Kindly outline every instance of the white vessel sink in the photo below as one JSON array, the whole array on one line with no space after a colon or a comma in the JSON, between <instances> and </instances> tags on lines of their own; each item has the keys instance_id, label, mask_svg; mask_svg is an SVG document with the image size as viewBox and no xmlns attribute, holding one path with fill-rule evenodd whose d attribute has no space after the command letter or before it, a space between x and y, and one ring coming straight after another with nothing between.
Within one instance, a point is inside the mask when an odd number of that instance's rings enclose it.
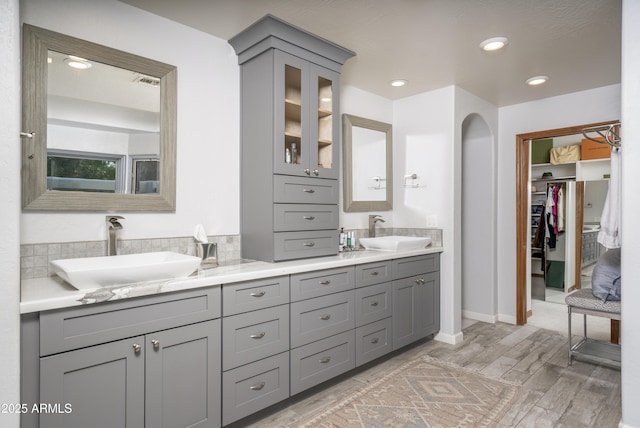
<instances>
[{"instance_id":1,"label":"white vessel sink","mask_svg":"<svg viewBox=\"0 0 640 428\"><path fill-rule=\"evenodd\" d=\"M385 237L365 238L361 238L360 243L365 249L369 250L392 251L404 251L422 249L431 244L431 238L427 237L394 236L383 236Z\"/></svg>"},{"instance_id":2,"label":"white vessel sink","mask_svg":"<svg viewBox=\"0 0 640 428\"><path fill-rule=\"evenodd\" d=\"M148 281L186 277L196 270L202 259L198 257L171 252L153 252L146 253L126 255L55 260L50 262L55 270L56 274L78 289L89 289Z\"/></svg>"}]
</instances>

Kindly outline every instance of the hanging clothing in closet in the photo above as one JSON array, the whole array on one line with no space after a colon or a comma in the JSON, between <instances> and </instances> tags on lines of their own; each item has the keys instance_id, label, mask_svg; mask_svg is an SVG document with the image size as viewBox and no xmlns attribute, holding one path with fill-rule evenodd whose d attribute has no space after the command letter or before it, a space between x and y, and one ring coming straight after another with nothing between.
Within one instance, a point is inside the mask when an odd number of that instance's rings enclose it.
<instances>
[{"instance_id":1,"label":"hanging clothing in closet","mask_svg":"<svg viewBox=\"0 0 640 428\"><path fill-rule=\"evenodd\" d=\"M556 236L565 231L565 203L564 198L565 192L564 187L564 183L558 184L548 183L547 188L544 219L545 221L545 236L549 248L556 248Z\"/></svg>"}]
</instances>

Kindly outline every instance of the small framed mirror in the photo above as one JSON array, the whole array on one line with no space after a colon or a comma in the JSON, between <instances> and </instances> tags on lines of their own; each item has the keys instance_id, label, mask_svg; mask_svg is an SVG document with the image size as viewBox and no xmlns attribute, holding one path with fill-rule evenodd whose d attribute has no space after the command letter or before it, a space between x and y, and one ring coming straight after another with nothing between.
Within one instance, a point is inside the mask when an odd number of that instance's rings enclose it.
<instances>
[{"instance_id":1,"label":"small framed mirror","mask_svg":"<svg viewBox=\"0 0 640 428\"><path fill-rule=\"evenodd\" d=\"M92 211L175 211L176 175L176 119L177 71L175 66L170 65L44 29L23 24L23 95L22 198L24 210Z\"/></svg>"},{"instance_id":2,"label":"small framed mirror","mask_svg":"<svg viewBox=\"0 0 640 428\"><path fill-rule=\"evenodd\" d=\"M382 211L391 210L393 206L392 137L392 125L373 120L347 114L343 114L343 178L344 212Z\"/></svg>"}]
</instances>

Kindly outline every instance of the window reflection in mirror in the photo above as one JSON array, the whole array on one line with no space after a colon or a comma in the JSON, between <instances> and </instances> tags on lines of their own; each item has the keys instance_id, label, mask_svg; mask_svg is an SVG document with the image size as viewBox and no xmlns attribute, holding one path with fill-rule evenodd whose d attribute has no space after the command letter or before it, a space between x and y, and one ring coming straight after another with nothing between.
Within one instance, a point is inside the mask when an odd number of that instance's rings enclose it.
<instances>
[{"instance_id":1,"label":"window reflection in mirror","mask_svg":"<svg viewBox=\"0 0 640 428\"><path fill-rule=\"evenodd\" d=\"M57 190L118 193L159 193L158 166L160 147L160 79L155 77L70 55L48 50L47 117L47 155L48 159L47 190ZM141 154L155 159L151 170L147 167L141 182L135 168L144 168L135 161ZM72 152L64 157L60 152Z\"/></svg>"}]
</instances>

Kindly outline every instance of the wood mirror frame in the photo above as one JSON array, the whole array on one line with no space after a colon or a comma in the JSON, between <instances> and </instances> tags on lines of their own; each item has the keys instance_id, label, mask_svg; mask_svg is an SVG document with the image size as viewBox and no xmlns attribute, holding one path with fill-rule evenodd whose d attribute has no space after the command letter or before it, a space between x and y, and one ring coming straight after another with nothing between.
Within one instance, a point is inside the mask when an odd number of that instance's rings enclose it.
<instances>
[{"instance_id":1,"label":"wood mirror frame","mask_svg":"<svg viewBox=\"0 0 640 428\"><path fill-rule=\"evenodd\" d=\"M392 125L377 121L347 114L343 114L343 186L344 206L343 208L345 212L356 212L379 211L391 210L393 206L393 183L392 134ZM354 200L353 177L353 162L355 158L353 151L353 127L358 127L381 132L385 135L385 148L386 192L384 200L366 201L368 200Z\"/></svg>"},{"instance_id":2,"label":"wood mirror frame","mask_svg":"<svg viewBox=\"0 0 640 428\"><path fill-rule=\"evenodd\" d=\"M22 100L22 114L23 132L32 134L31 138L23 138L22 151L22 210L77 211L153 211L174 212L176 196L176 128L177 68L173 66L48 30L24 24L23 29ZM75 55L94 61L160 78L160 149L159 194L134 194L47 190L47 56L49 50Z\"/></svg>"}]
</instances>

